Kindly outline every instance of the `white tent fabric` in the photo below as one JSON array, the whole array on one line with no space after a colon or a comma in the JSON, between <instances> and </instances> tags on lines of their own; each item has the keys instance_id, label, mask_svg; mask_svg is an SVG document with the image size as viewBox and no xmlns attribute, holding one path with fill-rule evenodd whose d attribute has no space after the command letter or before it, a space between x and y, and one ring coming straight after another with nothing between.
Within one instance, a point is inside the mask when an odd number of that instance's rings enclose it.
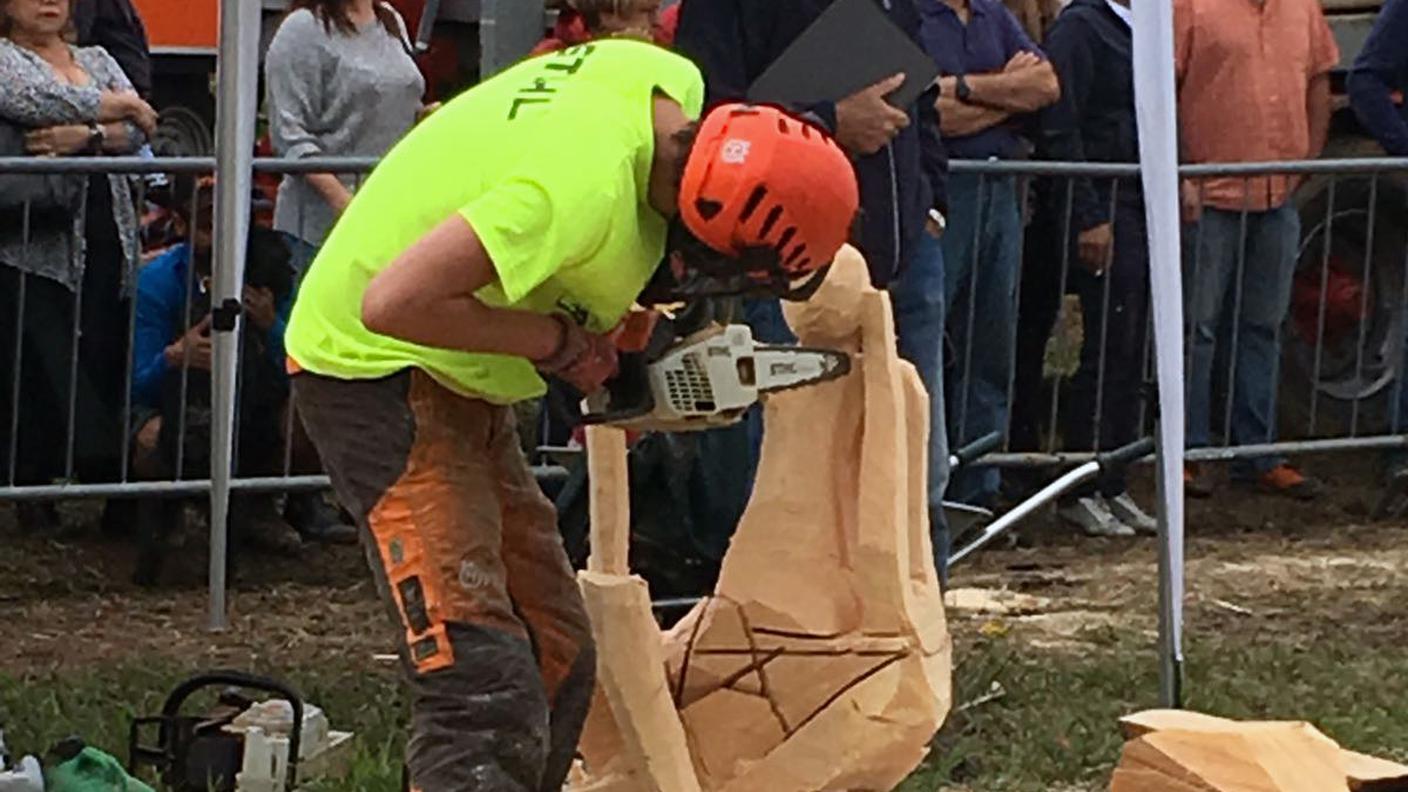
<instances>
[{"instance_id":1,"label":"white tent fabric","mask_svg":"<svg viewBox=\"0 0 1408 792\"><path fill-rule=\"evenodd\" d=\"M1184 582L1184 494L1183 490L1184 424L1183 328L1174 34L1172 0L1132 0L1137 121L1140 135L1141 168L1147 209L1156 365L1159 388L1158 460L1159 508L1161 533L1160 576L1161 697L1165 706L1178 706L1182 657L1182 633Z\"/></svg>"}]
</instances>

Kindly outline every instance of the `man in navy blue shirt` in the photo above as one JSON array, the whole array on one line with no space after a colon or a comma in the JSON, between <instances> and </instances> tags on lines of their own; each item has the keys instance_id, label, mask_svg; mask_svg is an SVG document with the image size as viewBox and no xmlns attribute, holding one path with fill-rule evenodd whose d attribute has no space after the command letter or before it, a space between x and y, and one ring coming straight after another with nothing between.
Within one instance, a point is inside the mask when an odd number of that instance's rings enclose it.
<instances>
[{"instance_id":1,"label":"man in navy blue shirt","mask_svg":"<svg viewBox=\"0 0 1408 792\"><path fill-rule=\"evenodd\" d=\"M1006 431L1016 323L1016 290L1023 233L1015 181L1012 177L954 174L949 177L949 224L942 240L949 333L957 352L955 377L950 378L947 398L949 442L959 446L994 431ZM922 15L921 40L941 71L938 106L944 145L952 158L973 160L1006 159L1023 156L1026 148L1015 127L1021 117L1044 108L1058 99L1060 90L1056 73L1012 14L997 0L919 0ZM990 507L1000 485L998 470L977 468L956 475L949 489L949 498Z\"/></svg>"},{"instance_id":2,"label":"man in navy blue shirt","mask_svg":"<svg viewBox=\"0 0 1408 792\"><path fill-rule=\"evenodd\" d=\"M1404 104L1404 95L1408 90L1408 0L1387 0L1363 48L1354 63L1347 85L1353 108L1362 123L1390 156L1408 157L1408 109ZM1392 451L1387 458L1387 477L1389 486L1399 491L1408 490L1408 452ZM1398 398L1391 431L1401 432L1408 428L1408 382L1397 385ZM1408 364L1400 368L1400 378L1408 374Z\"/></svg>"},{"instance_id":3,"label":"man in navy blue shirt","mask_svg":"<svg viewBox=\"0 0 1408 792\"><path fill-rule=\"evenodd\" d=\"M1354 64L1348 80L1348 90L1352 104L1361 122L1391 156L1408 157L1408 114L1405 110L1403 96L1408 90L1408 0L1387 0L1364 46Z\"/></svg>"}]
</instances>

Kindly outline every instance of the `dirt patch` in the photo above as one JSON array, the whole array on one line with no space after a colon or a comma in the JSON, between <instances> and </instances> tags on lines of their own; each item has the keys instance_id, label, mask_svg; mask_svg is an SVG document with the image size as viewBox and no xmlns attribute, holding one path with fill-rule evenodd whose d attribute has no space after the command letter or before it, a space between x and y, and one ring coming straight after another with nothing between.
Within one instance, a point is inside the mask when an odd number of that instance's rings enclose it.
<instances>
[{"instance_id":1,"label":"dirt patch","mask_svg":"<svg viewBox=\"0 0 1408 792\"><path fill-rule=\"evenodd\" d=\"M9 509L0 508L0 673L86 668L143 657L173 658L205 665L255 665L261 658L280 657L289 664L360 652L367 656L392 650L394 638L385 613L375 597L359 547L311 546L295 557L242 552L231 582L229 629L215 634L207 629L208 598L203 584L208 561L205 545L197 541L171 552L165 586L148 590L130 583L135 553L130 539L105 537L90 529L96 509L81 504L65 506L65 540L22 535L13 523Z\"/></svg>"},{"instance_id":2,"label":"dirt patch","mask_svg":"<svg viewBox=\"0 0 1408 792\"><path fill-rule=\"evenodd\" d=\"M1372 522L1368 519L1379 496L1372 459L1329 457L1313 461L1306 469L1328 483L1325 496L1312 505L1234 489L1227 481L1213 500L1188 502L1185 615L1188 633L1251 637L1265 632L1301 636L1307 642L1330 636L1368 647L1388 647L1408 629L1408 615L1401 606L1408 597L1408 546L1403 522ZM1016 547L984 551L953 571L954 586L1006 589L1043 597L1050 603L1042 618L998 619L1016 637L1042 649L1067 650L1102 644L1110 628L1154 634L1157 623L1157 542L1151 539L1113 540L1085 538L1063 525L1049 511L1021 527ZM993 630L993 617L958 615L950 619ZM1144 480L1133 488L1140 501L1152 506L1152 487Z\"/></svg>"},{"instance_id":3,"label":"dirt patch","mask_svg":"<svg viewBox=\"0 0 1408 792\"><path fill-rule=\"evenodd\" d=\"M0 673L91 666L139 657L176 657L192 662L239 664L278 656L285 662L362 655L367 658L390 651L395 636L367 578L362 552L356 547L310 547L298 558L243 554L232 582L230 628L217 634L206 631L205 549L199 538L173 554L166 587L147 591L130 584L133 554L129 539L103 537L92 527L97 511L90 503L64 506L67 530L76 536L64 540L21 535L5 506L0 511ZM1389 646L1408 630L1401 603L1408 600L1408 552L1402 524L1369 524L1365 517L1376 494L1364 464L1335 466L1331 460L1311 469L1330 480L1328 497L1310 506L1265 496L1224 494L1214 501L1190 501L1186 615L1190 634L1293 634L1311 642L1330 635L1367 646ZM1077 652L1107 643L1112 630L1152 634L1156 626L1157 554L1154 540L1095 540L1075 535L1047 514L1023 526L1017 548L984 551L954 570L954 586L1015 591L1043 598L1040 612L1008 615L951 613L955 632L1009 634L1039 649ZM1149 504L1146 482L1136 492Z\"/></svg>"}]
</instances>

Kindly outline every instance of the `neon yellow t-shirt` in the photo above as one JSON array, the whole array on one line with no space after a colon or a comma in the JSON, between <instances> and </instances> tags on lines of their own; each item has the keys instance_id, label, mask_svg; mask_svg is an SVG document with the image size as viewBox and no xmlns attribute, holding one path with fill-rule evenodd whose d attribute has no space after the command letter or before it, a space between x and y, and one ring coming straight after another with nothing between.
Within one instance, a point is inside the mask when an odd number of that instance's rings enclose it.
<instances>
[{"instance_id":1,"label":"neon yellow t-shirt","mask_svg":"<svg viewBox=\"0 0 1408 792\"><path fill-rule=\"evenodd\" d=\"M291 359L304 370L341 379L371 379L416 366L458 392L503 404L534 398L546 391L542 379L525 359L426 347L375 334L360 319L362 296L372 277L435 226L458 211L481 238L499 277L475 295L489 305L570 316L592 332L606 332L624 315L663 258L668 222L647 203L647 187L654 153L653 96L656 90L677 101L690 119L700 116L705 86L698 71L688 60L649 44L614 39L582 45L523 62L448 103L394 147L367 180L328 237L301 286L284 341Z\"/></svg>"}]
</instances>

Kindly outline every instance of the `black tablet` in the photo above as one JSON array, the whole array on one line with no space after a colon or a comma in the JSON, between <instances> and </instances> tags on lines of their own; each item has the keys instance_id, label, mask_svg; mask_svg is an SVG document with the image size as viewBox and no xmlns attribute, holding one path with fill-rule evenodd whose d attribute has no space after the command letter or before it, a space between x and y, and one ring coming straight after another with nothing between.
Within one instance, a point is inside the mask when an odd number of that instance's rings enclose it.
<instances>
[{"instance_id":1,"label":"black tablet","mask_svg":"<svg viewBox=\"0 0 1408 792\"><path fill-rule=\"evenodd\" d=\"M877 0L837 0L751 85L748 98L753 101L798 106L839 100L898 73L907 75L904 84L887 97L888 102L903 110L917 100L939 75L939 70L931 57L890 19Z\"/></svg>"}]
</instances>

